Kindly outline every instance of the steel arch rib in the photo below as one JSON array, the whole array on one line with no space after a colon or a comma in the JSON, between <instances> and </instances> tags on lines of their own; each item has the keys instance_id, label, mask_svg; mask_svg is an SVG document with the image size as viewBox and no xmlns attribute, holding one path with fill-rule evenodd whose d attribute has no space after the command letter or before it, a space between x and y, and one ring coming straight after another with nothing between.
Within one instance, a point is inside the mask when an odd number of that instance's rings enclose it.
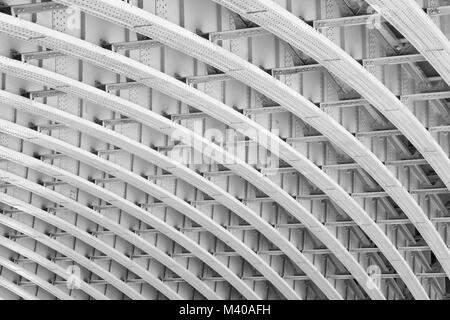
<instances>
[{"instance_id":1,"label":"steel arch rib","mask_svg":"<svg viewBox=\"0 0 450 320\"><path fill-rule=\"evenodd\" d=\"M195 276L166 254L137 235L121 226L97 212L82 205L56 192L20 177L7 172L0 169L0 179L20 187L69 209L115 233L120 237L129 242L150 255L184 279L201 293L210 298L217 298L214 292L203 283L199 278ZM103 252L134 273L139 276L170 299L181 299L180 296L155 276L151 274L145 269L137 263L94 237L61 219L54 219L52 224L74 235L84 242L96 247L99 251ZM39 219L49 222L53 220L45 220L46 216L39 215ZM34 214L40 214L45 211L41 210ZM118 199L112 199L114 204ZM3 195L0 195L1 200Z\"/></svg>"},{"instance_id":2,"label":"steel arch rib","mask_svg":"<svg viewBox=\"0 0 450 320\"><path fill-rule=\"evenodd\" d=\"M149 215L148 212L108 190L59 168L45 163L34 158L0 146L0 157L61 180L77 188L113 204L122 210L134 217L158 230L195 254L198 258L224 277L227 281L236 286L236 289L251 297L255 297L245 293L251 289L215 257L192 240L175 229L167 225L162 221ZM111 174L115 174L119 171L126 174L126 170L117 165L110 165L109 161L98 161L96 167L101 170L105 170L111 169ZM74 147L70 148L69 145L62 143L63 147L69 148L72 150L71 154L75 154L77 159L83 159L83 155L78 155L80 152L91 161L96 158L101 159L87 152L83 152ZM33 131L16 125L13 125L9 128L26 135L30 134L33 135ZM177 199L167 191L159 190L158 196ZM204 294L209 298L218 300L220 297L203 289ZM133 181L130 179L146 180L134 173L127 181ZM0 132L7 126L4 120L0 120ZM189 206L178 199L178 207ZM202 214L193 210L193 214ZM45 136L41 138L45 141ZM30 141L35 143L34 139Z\"/></svg>"},{"instance_id":3,"label":"steel arch rib","mask_svg":"<svg viewBox=\"0 0 450 320\"><path fill-rule=\"evenodd\" d=\"M19 286L8 280L2 276L0 276L0 287L2 287L7 290L13 293L21 298L25 300L39 300L38 298L33 295L29 293Z\"/></svg>"},{"instance_id":4,"label":"steel arch rib","mask_svg":"<svg viewBox=\"0 0 450 320\"><path fill-rule=\"evenodd\" d=\"M64 255L93 273L96 274L130 298L137 300L145 300L145 298L140 294L118 278L102 267L88 259L84 256L76 252L72 249L36 230L12 218L10 218L4 215L0 215L0 223L25 235ZM44 211L19 200L3 193L1 193L2 198L1 202L11 205L24 212L34 214L36 213L44 216L54 217Z\"/></svg>"},{"instance_id":5,"label":"steel arch rib","mask_svg":"<svg viewBox=\"0 0 450 320\"><path fill-rule=\"evenodd\" d=\"M4 247L10 250L28 258L40 266L52 272L58 276L66 280L70 277L69 276L65 269L59 265L53 262L38 254L34 251L27 248L14 241L10 240L3 236L0 236L0 246ZM104 295L87 283L80 278L80 289L93 298L97 300L111 300L106 296Z\"/></svg>"},{"instance_id":6,"label":"steel arch rib","mask_svg":"<svg viewBox=\"0 0 450 320\"><path fill-rule=\"evenodd\" d=\"M406 281L409 282L409 286L412 287L411 283L416 282L414 285L416 286L416 288L412 290L414 292L415 296L421 298L425 298L426 295L425 294L422 287L421 287L419 283L419 286L417 280L414 280L414 277L410 277L410 280ZM395 262L392 264L397 264L396 269L400 268L399 264ZM378 240L375 236L375 242L379 242L381 240ZM295 168L296 164L298 169L298 163L293 165ZM296 163L294 162L299 159L295 158L295 160L291 162L292 162ZM164 88L160 90L162 91L166 90ZM292 158L292 154L289 154L288 157L291 156ZM125 71L120 70L120 72L122 72L123 73ZM401 272L401 274L405 274L405 272ZM342 198L339 200L341 200L340 203L342 203ZM141 80L141 82L145 82L143 81ZM190 103L193 104L194 106L194 103ZM97 62L96 62L97 64L99 63ZM145 77L142 78L145 79Z\"/></svg>"},{"instance_id":7,"label":"steel arch rib","mask_svg":"<svg viewBox=\"0 0 450 320\"><path fill-rule=\"evenodd\" d=\"M44 280L35 274L27 270L21 266L1 256L0 257L0 266L10 270L24 278L28 279L43 290L44 290L51 294L58 299L63 300L73 300L74 298L67 294L50 283Z\"/></svg>"},{"instance_id":8,"label":"steel arch rib","mask_svg":"<svg viewBox=\"0 0 450 320\"><path fill-rule=\"evenodd\" d=\"M374 0L367 0L368 3L376 10L391 24L404 35L407 40L424 56L442 77L446 83L450 85L450 43L447 37L431 19L419 5L416 1L410 0L398 0L394 1ZM447 187L450 180L448 172L445 178Z\"/></svg>"},{"instance_id":9,"label":"steel arch rib","mask_svg":"<svg viewBox=\"0 0 450 320\"><path fill-rule=\"evenodd\" d=\"M371 279L353 257L333 235L330 231L294 199L270 180L265 177L241 160L235 159L235 163L225 165L251 182L280 204L307 227L311 229L320 240L332 250L339 259L344 259L343 263L355 276L374 298L384 298L376 286L371 286ZM141 157L145 154L148 158L154 158L153 162L165 170L181 175L185 172L186 168L178 163L139 143L113 131L72 115L67 114L56 109L4 91L0 91L0 101L11 105L16 108L29 112L40 114L48 118L53 114L51 120L71 126L77 123L77 129L81 129L86 133L97 137ZM206 142L204 138L193 135L190 131L183 127L184 137L193 139L201 144ZM215 154L219 159L233 159L232 155L226 155L221 148L213 145ZM187 181L202 179L199 174L189 174ZM256 255L252 250L251 252L252 257ZM331 285L325 280L327 287ZM198 147L198 143L192 143ZM173 122L169 121L173 127ZM161 158L166 159L161 162ZM168 126L163 128L167 130Z\"/></svg>"},{"instance_id":10,"label":"steel arch rib","mask_svg":"<svg viewBox=\"0 0 450 320\"><path fill-rule=\"evenodd\" d=\"M397 250L378 227L372 219L365 219L366 214L354 201L348 194L344 191L331 179L327 175L308 160L304 162L306 167L309 163L309 169L314 171L314 173L309 174L310 180L317 185L321 186L333 199L337 201L336 194L328 191L334 189L338 191L342 196L347 198L346 202L346 208L352 218L356 221L360 221L365 218L364 223L360 223L362 229L370 236L374 239L375 244L380 247L385 255L402 276L402 278L409 287L415 298L424 300L427 296L419 282ZM31 70L39 71L39 76L41 80L51 73L41 69L17 62L11 60L11 68L13 64L22 66L30 72L25 74L23 69L8 70L8 73L15 74L21 74L28 79L32 79L36 78L36 74L31 74ZM79 86L88 88L90 86L82 85L73 80L60 82L60 88L64 91L86 97L88 93L82 93L74 87ZM141 121L145 116L138 116L139 113L132 111L137 107L127 101L128 107L123 106L122 110L127 109L128 111L127 116ZM105 104L117 105L121 101L125 101L120 99L115 99L115 103L109 103L110 95L101 92L103 97L97 97L96 101L100 99ZM222 108L224 112L220 112L230 121L233 122L233 111L229 108ZM322 175L326 178L325 182L318 180ZM301 167L303 174L307 168ZM2 68L1 59L0 57L0 69ZM46 86L53 83L45 82ZM74 88L72 90L65 89L68 87ZM64 77L58 77L62 81ZM55 78L59 75L53 74ZM297 167L299 163L294 163ZM298 158L303 159L301 155Z\"/></svg>"}]
</instances>

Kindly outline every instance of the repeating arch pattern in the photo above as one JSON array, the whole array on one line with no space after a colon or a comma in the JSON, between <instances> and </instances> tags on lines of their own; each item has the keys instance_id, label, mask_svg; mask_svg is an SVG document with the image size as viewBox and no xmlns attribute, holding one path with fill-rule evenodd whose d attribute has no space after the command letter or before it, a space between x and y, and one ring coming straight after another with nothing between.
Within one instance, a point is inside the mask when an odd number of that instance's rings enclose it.
<instances>
[{"instance_id":1,"label":"repeating arch pattern","mask_svg":"<svg viewBox=\"0 0 450 320\"><path fill-rule=\"evenodd\" d=\"M404 104L412 87L404 85L397 95L361 66L357 60L291 13L299 9L296 3L288 2L286 10L269 0L213 0L208 6L217 12L216 20L230 19L237 31L210 33L210 41L199 31L194 35L180 10L180 26L168 21L169 11L162 11L137 1L57 0L62 4L79 8L91 16L81 22L80 38L85 38L85 23L113 24L125 33L126 42L116 44L126 49L123 55L69 35L74 33L59 24L67 18L53 20L53 29L42 27L34 15L31 22L0 13L0 31L22 47L28 42L53 51L21 53L24 63L0 56L1 85L0 103L8 108L7 120L0 120L0 179L1 225L40 245L62 254L69 263L74 263L103 280L81 281L81 290L93 299L111 299L106 289L110 285L130 299L146 299L145 288L162 298L179 299L189 295L209 299L219 299L227 295L255 299L266 298L260 293L289 299L316 298L342 299L351 296L362 299L410 298L427 299L445 296L445 277L450 275L450 252L446 243L447 199L450 161L440 135L437 142L429 132L446 130L446 126L427 129L419 112L411 112ZM283 46L295 65L304 55L318 61L317 65L275 68L272 74L317 70L330 73L335 90L345 86L364 99L327 102L328 88L321 93L322 109L303 96L304 78L300 77L302 94L232 52L238 47L234 37L248 37L249 58L258 35L275 39L276 50ZM441 75L427 80L427 84L447 81L447 66L439 57L447 55L448 40L415 2L400 0L407 10L387 1L367 0L384 18L380 23L389 23L406 36L406 47L416 47L423 57L375 58L369 63L406 63L399 61L428 61ZM34 284L37 292L61 299L74 299L73 293L64 291L0 254L0 288L23 299L40 298L3 277L1 270L9 270ZM328 108L358 107L372 105L377 111L368 111L371 116L389 125L389 130L351 133L324 110ZM176 119L197 119L204 124L214 121L222 128L232 128L245 137L246 159L228 153L227 144L216 145L192 129L190 120L178 124ZM231 80L232 84L221 83L222 101L235 80L247 87L248 105L253 103L249 93L278 105L240 112L210 95L211 83ZM114 75L119 83L110 85L130 92L129 101L66 76L69 62L78 64L78 80L85 79L84 69L100 68L100 77ZM67 274L61 264L52 262L17 241L0 236L0 248L7 248L6 255L17 254L67 282ZM264 127L254 114L269 114L270 124L278 112L298 120L303 132L318 132L322 135L282 139ZM112 235L112 239L90 235L76 222L72 224L31 204L43 201L75 213L75 217L88 220L105 230L97 234ZM198 67L219 74L184 78L170 76L165 59L181 53L184 59L194 61L194 73L198 75ZM264 175L270 168L249 165L252 146L278 154L279 172L272 179ZM166 95L178 104L178 114L161 116L135 96L139 90L153 102L153 93ZM164 152L190 149L212 159L212 165L198 167L179 163ZM364 138L383 137L408 157L401 158L386 148L384 161L373 144L369 147L361 142ZM318 164L317 149L311 154L311 144L324 143L323 158L342 152L355 163ZM61 230L77 244L73 249L35 229L35 222ZM60 193L34 182L35 174L53 178L49 185L69 187L70 198ZM149 148L142 140L142 133L151 129L169 145ZM101 107L95 114L112 114L113 118L99 125L89 119L87 104ZM334 4L345 15L357 12L347 1L324 0L328 14ZM50 135L20 125L24 119L47 121ZM101 183L80 177L64 165L72 161L78 165L74 172L87 171L102 175ZM376 286L365 267L375 263L385 274L381 286ZM77 202L80 193L107 205L97 211ZM104 158L82 148L83 143L107 145ZM319 21L324 28L346 25L351 19L338 18ZM149 227L150 242L142 233L129 230L130 220ZM164 173L149 180L136 172L135 165ZM45 90L30 91L30 99L7 92L36 86ZM50 163L26 156L36 149L53 152L40 157L51 159ZM76 251L86 246L105 255L88 257ZM110 266L119 265L120 279L96 259L105 259ZM298 190L292 193L292 185L285 173L298 175ZM161 73L147 58L158 51ZM137 124L137 136L128 137L126 123ZM293 146L295 138L307 144L306 155ZM13 217L25 213L33 222L33 228ZM244 182L245 192L234 190L234 178ZM77 143L63 134L64 127L76 133ZM225 250L216 254L204 240L214 239L214 246ZM64 16L65 6L61 6L53 10L52 17ZM189 85L191 80L206 83L203 91ZM155 276L149 263L155 263L165 275ZM420 27L414 32L408 14L416 17ZM356 16L352 24L363 24L371 17ZM160 204L162 215L143 209ZM119 217L119 223L100 214L102 210ZM175 216L189 227L172 227ZM195 189L189 196L180 191L180 185ZM47 60L55 59L55 72L48 71ZM405 69L413 76L416 67L409 62ZM229 221L218 218L220 210L226 210ZM397 37L388 26L382 36ZM437 214L431 213L430 198L437 205ZM437 104L440 112L446 113L444 100ZM265 214L262 207L273 202L272 210ZM221 40L230 42L230 51L223 49ZM39 67L26 63L29 59L39 61ZM95 283L105 284L105 291L97 290ZM367 41L373 41L373 31L367 31ZM357 180L371 187L362 190ZM345 169L351 178L340 178ZM128 51L139 49L139 57ZM323 209L317 209L317 201L322 201ZM143 198L162 201L146 201L138 206ZM193 195L197 201L182 200ZM69 101L75 111L65 107ZM121 154L131 158L122 162ZM235 218L238 225L228 225ZM12 8L12 15L21 15ZM415 156L408 149L418 150ZM138 40L130 42L135 33Z\"/></svg>"},{"instance_id":2,"label":"repeating arch pattern","mask_svg":"<svg viewBox=\"0 0 450 320\"><path fill-rule=\"evenodd\" d=\"M387 242L385 238L377 227L362 211L350 197L346 194L329 178L314 165L306 160L298 153L284 144L275 140L272 136L266 134L273 142L269 145L280 144L282 158L286 160L301 172L329 194L334 201L351 213L351 217L361 225L366 232L370 232L380 247L386 248L391 247L391 251L387 255L400 271L399 273L405 276L406 281L414 288L414 294L419 298L424 298L426 295L421 286L402 261L399 256ZM66 53L90 51L90 54L81 54L82 57L89 59L95 63L102 65L119 72L124 72L131 77L137 80L156 76L163 81L157 88L164 92L173 87L172 91L177 92L181 90L187 91L191 88L182 85L176 81L169 81L163 74L159 74L155 71L142 65L140 68L134 67L133 62L123 58L121 59L116 55L107 52L103 50L102 55L107 56L112 60L116 59L117 62L106 64L107 59L101 59L100 55L96 55L93 49L89 50L89 46L80 42L80 47L74 47L76 40L70 39L65 40L63 35L54 34L53 37L44 40L40 37L39 42L44 43L48 46L52 46L51 42L60 41L64 41ZM215 110L213 114L215 118L219 118L237 128L256 128L258 133L263 132L261 128L253 124L244 117L238 117L236 113L223 107L220 109L225 116L220 117L221 112L216 111L222 106L217 102L214 109L202 107L205 103L211 104L211 99L200 94L190 91L185 94L178 93L177 97L181 96L185 100L190 96L189 102L193 105L200 105L200 108L211 113L211 110ZM42 29L41 34L50 35L52 31ZM131 118L137 113L129 112L125 114ZM127 67L119 67L119 62L126 63ZM137 71L143 74L140 77L136 78ZM199 98L203 98L204 102L198 102ZM40 29L33 28L33 33ZM25 22L21 22L22 26L26 26ZM129 70L137 70L133 73ZM30 32L32 27L27 28ZM304 169L307 165L309 170ZM318 177L323 178L320 182ZM270 139L263 139L264 142ZM236 120L230 117L234 116ZM340 196L337 195L340 190ZM148 81L140 81L147 83ZM400 264L396 263L400 260Z\"/></svg>"}]
</instances>

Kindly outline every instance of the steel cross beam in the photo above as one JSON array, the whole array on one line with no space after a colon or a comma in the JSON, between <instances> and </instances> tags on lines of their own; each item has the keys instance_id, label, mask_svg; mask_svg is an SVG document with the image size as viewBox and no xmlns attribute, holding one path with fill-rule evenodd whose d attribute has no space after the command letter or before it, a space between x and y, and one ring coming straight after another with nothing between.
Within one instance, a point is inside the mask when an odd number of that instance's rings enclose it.
<instances>
[{"instance_id":1,"label":"steel cross beam","mask_svg":"<svg viewBox=\"0 0 450 320\"><path fill-rule=\"evenodd\" d=\"M362 214L364 214L362 209L354 203L342 189L328 177L319 170L312 163L290 147L282 143L280 139L274 140L273 134L267 137L276 143L273 144L280 144L286 151L281 153L284 159L294 159L298 158L307 164L311 170L314 170L316 174L307 173L310 178L315 184L320 186L323 185L326 190L339 190L342 197L348 198L347 201L342 201L335 193L336 201L340 203L347 203L353 206L353 210L356 221L361 220ZM231 126L238 129L242 127L244 123L255 129L260 133L267 135L267 133L261 130L261 127L255 126L254 123L243 117L237 118L237 113L232 111L225 106L221 105L221 112L217 112L219 107L217 102L214 107L206 110L211 114L211 110L215 110L214 117L218 119L218 114L222 114L222 118L225 123L231 122ZM378 233L378 235L372 237L378 241L379 238L381 242L387 243L387 238L381 234L374 224L372 226L372 232ZM294 163L294 167L298 168L300 172L304 173L305 169L302 163ZM386 256L392 256L394 261L398 260L398 255L392 249L391 253ZM189 100L189 102L197 107L199 99L198 98ZM319 181L318 179L321 175L323 180L328 179L328 181ZM76 43L76 40L73 39L67 43ZM108 68L113 68L116 64L108 65ZM117 71L120 72L126 69L125 66ZM210 99L204 103L211 103L211 99ZM197 93L197 97L202 98L202 96ZM151 77L151 73L149 73L147 77ZM368 221L364 216L362 219ZM134 76L132 72L130 76ZM95 62L102 59L97 59ZM200 103L200 108L203 106ZM386 247L382 244L379 245Z\"/></svg>"}]
</instances>

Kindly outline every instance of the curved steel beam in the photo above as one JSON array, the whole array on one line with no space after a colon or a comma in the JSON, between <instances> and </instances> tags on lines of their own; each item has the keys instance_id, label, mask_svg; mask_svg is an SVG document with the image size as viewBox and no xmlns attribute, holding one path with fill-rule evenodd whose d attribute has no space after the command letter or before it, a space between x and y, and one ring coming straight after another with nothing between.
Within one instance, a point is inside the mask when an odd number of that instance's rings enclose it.
<instances>
[{"instance_id":1,"label":"curved steel beam","mask_svg":"<svg viewBox=\"0 0 450 320\"><path fill-rule=\"evenodd\" d=\"M419 296L423 297L424 296L424 292L420 285L418 287L417 284L418 284L417 281L415 285L416 287L416 292L421 292L420 293ZM105 61L105 58L104 60L98 59L94 59L94 63L95 61L98 65L98 61ZM121 70L128 70L128 73L130 73L129 69L125 68L120 68L122 69L118 71L120 72L124 72ZM147 77L141 75L137 78L147 79L148 78L148 74ZM71 53L74 50L67 50L67 43L65 51L66 50ZM410 283L414 282L414 280L415 279L411 278ZM59 42L61 42L61 37L58 38ZM288 157L291 156L292 158L292 154L289 154ZM136 77L137 72L133 75ZM109 69L111 69L111 66L109 66ZM140 71L142 69L139 69L139 73ZM80 52L80 50L76 51L79 52ZM48 43L50 42L48 41L47 41ZM166 89L165 89L166 91L168 90ZM298 162L297 165L298 167ZM295 163L294 166L295 168ZM54 42L56 41L52 41ZM54 47L54 43L53 44ZM192 102L191 104L193 104ZM48 44L47 45L48 47ZM92 61L92 58L91 59ZM329 186L328 187L329 189ZM342 201L342 198L341 199ZM418 288L418 291L417 290Z\"/></svg>"},{"instance_id":2,"label":"curved steel beam","mask_svg":"<svg viewBox=\"0 0 450 320\"><path fill-rule=\"evenodd\" d=\"M10 240L3 236L0 236L0 246L4 247L25 257L26 257L40 266L52 272L63 279L68 280L69 276L68 272L64 268L40 255L34 251L27 248L14 241ZM80 278L80 289L93 298L97 300L111 300L106 296L104 295L87 283Z\"/></svg>"},{"instance_id":3,"label":"curved steel beam","mask_svg":"<svg viewBox=\"0 0 450 320\"><path fill-rule=\"evenodd\" d=\"M139 220L158 230L191 252L199 259L208 265L225 279L236 287L237 290L250 297L259 297L255 294L249 295L250 288L229 269L215 257L195 242L174 228L169 226L163 221L148 214L148 212L142 209L112 192L69 172L52 165L47 164L34 158L12 150L8 148L0 146L0 158L8 160L58 179L86 192L110 203ZM191 215L201 215L202 213L195 210L180 199L163 190L159 190L158 196L162 198L168 197L176 203L176 207L188 207L192 211ZM112 167L112 171L115 175L116 170L127 173L126 170L119 166L109 165L107 161L97 161L102 165L97 165L100 170L105 170ZM207 291L203 288L204 295L211 299L217 300L221 298L209 290ZM33 131L16 125L15 128L24 134L33 133ZM5 128L4 120L0 120L0 131ZM72 152L79 153L76 147L72 147ZM145 179L137 175L134 175L130 178L136 178ZM99 158L87 152L94 158ZM106 168L101 166L106 164ZM78 155L77 158L83 158Z\"/></svg>"},{"instance_id":4,"label":"curved steel beam","mask_svg":"<svg viewBox=\"0 0 450 320\"><path fill-rule=\"evenodd\" d=\"M286 154L285 159L299 158L299 161L289 161L317 186L321 187L332 199L342 205L352 219L356 221L365 221L359 225L373 240L398 272L416 299L426 299L426 292L404 259L387 237L371 218L366 219L367 215L363 209L333 180L309 160L279 139L273 138L271 133L261 129L249 119L239 114L241 117L235 116L237 112L216 102L214 109L217 114L221 114L221 118L233 123L242 122L241 127L246 125L246 130L252 129L258 133L259 140L267 141L271 146L278 142L281 153ZM0 69L3 69L3 65L8 63L7 73L20 76L27 79L39 79L44 85L57 86L62 91L84 97L92 97L91 101L102 101L103 105L110 105L112 109L121 113L127 109L127 116L138 121L143 122L149 112L125 100L116 98L99 90L92 90L91 87L42 69L4 58L0 58ZM52 82L43 80L51 78ZM59 80L58 84L54 82L57 78ZM120 104L121 108L117 109Z\"/></svg>"},{"instance_id":5,"label":"curved steel beam","mask_svg":"<svg viewBox=\"0 0 450 320\"><path fill-rule=\"evenodd\" d=\"M10 218L4 215L0 215L0 223L29 237L62 254L103 279L130 298L137 300L145 300L145 297L140 294L118 278L102 267L61 243L34 229L12 218ZM0 193L2 197L0 201L18 209L31 215L39 214L45 218L45 216L54 217L46 212L10 196L9 196L4 193Z\"/></svg>"},{"instance_id":6,"label":"curved steel beam","mask_svg":"<svg viewBox=\"0 0 450 320\"><path fill-rule=\"evenodd\" d=\"M225 164L229 168L248 180L280 204L290 213L315 233L316 237L329 247L344 264L355 276L363 287L375 298L384 298L378 288L372 284L372 280L351 254L345 248L317 218L313 216L293 198L278 186L241 160L234 158L233 164ZM186 168L179 163L168 159L152 149L124 136L88 121L53 108L4 91L0 91L0 101L27 112L43 115L48 118L53 114L52 120L70 126L76 125L78 129L110 143L141 157L149 155L147 160L154 158L157 162L151 161L169 172L174 172L178 175L185 173ZM197 142L192 144L197 147L208 144L207 140L194 134L182 126L181 132L186 143ZM209 147L215 151L212 159L220 161L224 159L233 159L231 155L224 152L222 148L210 144ZM202 179L198 174L190 174L189 178L193 177L197 180ZM262 259L251 250L251 255L259 260ZM329 282L325 280L325 284L329 287ZM269 267L271 274L274 271ZM193 180L187 179L191 184ZM160 161L162 157L166 161ZM174 123L169 121L173 127ZM165 130L170 129L165 126ZM244 257L248 259L249 255ZM261 265L257 264L260 269Z\"/></svg>"},{"instance_id":7,"label":"curved steel beam","mask_svg":"<svg viewBox=\"0 0 450 320\"><path fill-rule=\"evenodd\" d=\"M1 287L7 290L25 300L39 300L38 298L33 295L29 293L19 286L8 280L2 276L0 276L0 287Z\"/></svg>"},{"instance_id":8,"label":"curved steel beam","mask_svg":"<svg viewBox=\"0 0 450 320\"><path fill-rule=\"evenodd\" d=\"M21 266L1 256L0 257L0 265L7 269L12 271L20 276L29 280L42 289L53 295L55 297L61 300L74 300L74 298L67 294L50 283L44 280L35 274L27 270Z\"/></svg>"},{"instance_id":9,"label":"curved steel beam","mask_svg":"<svg viewBox=\"0 0 450 320\"><path fill-rule=\"evenodd\" d=\"M97 212L88 208L81 204L45 187L3 170L0 170L0 180L10 183L58 204L71 210L107 229L117 234L117 235L150 255L184 279L201 293L210 298L217 298L216 294L197 277L183 267L165 253L134 233L128 230ZM103 242L65 221L58 218L53 219L40 215L44 210L39 210L33 213L40 219L48 222L74 235L84 242L93 246L133 272L162 293L169 299L181 299L181 297L154 275L137 263ZM117 199L114 198L109 200L116 204ZM5 195L0 195L0 200L2 200Z\"/></svg>"},{"instance_id":10,"label":"curved steel beam","mask_svg":"<svg viewBox=\"0 0 450 320\"><path fill-rule=\"evenodd\" d=\"M450 85L450 43L448 39L444 34L419 5L415 0L398 0L394 1L376 0L367 0L368 3L377 11L384 16L384 18L406 37L411 43L430 63L442 77L446 83Z\"/></svg>"}]
</instances>

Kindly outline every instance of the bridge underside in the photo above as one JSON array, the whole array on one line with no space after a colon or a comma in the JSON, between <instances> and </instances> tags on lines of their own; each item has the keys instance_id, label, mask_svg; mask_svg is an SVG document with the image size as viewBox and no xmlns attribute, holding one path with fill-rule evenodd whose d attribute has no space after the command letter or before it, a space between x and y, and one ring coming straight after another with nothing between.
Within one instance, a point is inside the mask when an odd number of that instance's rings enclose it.
<instances>
[{"instance_id":1,"label":"bridge underside","mask_svg":"<svg viewBox=\"0 0 450 320\"><path fill-rule=\"evenodd\" d=\"M333 73L330 60L323 61L251 20L269 0L248 0L247 16L232 8L234 0L112 0L109 9L94 1L2 0L0 14L0 299L238 299L369 300L446 299L450 293L450 249L450 194L445 165L429 160L438 154L449 160L450 148L450 66L435 63L432 53L445 51L450 45L441 35L450 36L450 2L445 0L402 0L406 5L418 6L437 27L441 43L414 47L418 42L394 26L392 14L381 7L382 0L275 0L274 12L290 13L318 31L317 45L337 46L375 78L365 93L341 75ZM387 90L416 121L409 132L392 121L395 111L369 101L368 91ZM199 45L189 52L167 36L173 30ZM280 91L297 98L291 105L278 102L273 83ZM383 170L372 172L363 164L370 156ZM433 146L420 145L421 134L433 138ZM152 27L157 28L158 17L167 21L150 37ZM358 70L343 62L343 68L359 77ZM348 149L338 145L341 137L348 137ZM331 130L320 124L317 119L329 121ZM70 38L58 37L62 34L77 38L69 48ZM216 55L217 65L211 63L211 52ZM241 69L251 63L259 69ZM220 107L229 107L230 113L221 112ZM297 102L298 113L291 112ZM114 17L119 11L124 20ZM110 10L110 20L103 16ZM175 26L186 29L181 34ZM124 21L134 24L130 29Z\"/></svg>"}]
</instances>

